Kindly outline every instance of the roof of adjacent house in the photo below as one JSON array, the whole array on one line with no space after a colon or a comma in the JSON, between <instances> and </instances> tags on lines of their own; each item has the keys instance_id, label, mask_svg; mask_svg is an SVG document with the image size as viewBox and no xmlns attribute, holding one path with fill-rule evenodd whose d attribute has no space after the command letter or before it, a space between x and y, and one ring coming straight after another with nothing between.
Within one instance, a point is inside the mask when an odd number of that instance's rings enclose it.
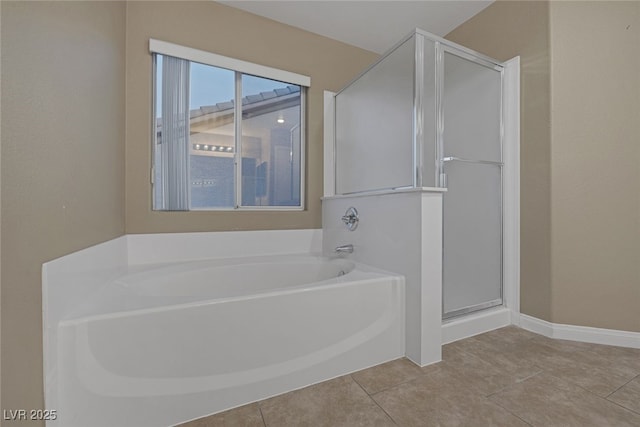
<instances>
[{"instance_id":1,"label":"roof of adjacent house","mask_svg":"<svg viewBox=\"0 0 640 427\"><path fill-rule=\"evenodd\" d=\"M273 108L274 103L280 104L282 101L286 101L297 97L300 92L300 86L289 85L284 87L256 94L248 95L242 98L242 105L261 108L272 106ZM202 106L197 109L190 110L190 118L195 119L200 117L223 112L228 112L234 108L235 104L234 100L218 103L214 105ZM243 108L243 114L249 110L255 110L255 108Z\"/></svg>"}]
</instances>

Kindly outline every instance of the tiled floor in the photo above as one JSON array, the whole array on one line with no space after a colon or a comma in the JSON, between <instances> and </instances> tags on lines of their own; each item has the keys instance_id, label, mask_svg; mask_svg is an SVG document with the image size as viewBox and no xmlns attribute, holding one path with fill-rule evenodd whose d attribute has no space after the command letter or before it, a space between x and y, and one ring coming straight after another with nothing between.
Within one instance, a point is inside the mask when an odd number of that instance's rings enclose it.
<instances>
[{"instance_id":1,"label":"tiled floor","mask_svg":"<svg viewBox=\"0 0 640 427\"><path fill-rule=\"evenodd\" d=\"M237 426L257 427L288 426L460 426L518 426L607 427L640 426L640 350L549 339L515 327L508 327L446 345L443 349L443 362L422 369L405 359L400 359L322 383L182 425L182 427Z\"/></svg>"}]
</instances>

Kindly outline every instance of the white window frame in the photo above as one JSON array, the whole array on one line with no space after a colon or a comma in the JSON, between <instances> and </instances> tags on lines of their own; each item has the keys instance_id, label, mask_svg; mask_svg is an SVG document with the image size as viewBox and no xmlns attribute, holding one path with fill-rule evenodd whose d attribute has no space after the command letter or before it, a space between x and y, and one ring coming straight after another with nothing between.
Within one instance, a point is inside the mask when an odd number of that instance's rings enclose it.
<instances>
[{"instance_id":1,"label":"white window frame","mask_svg":"<svg viewBox=\"0 0 640 427\"><path fill-rule=\"evenodd\" d=\"M249 62L209 52L183 46L155 39L149 39L149 53L171 56L236 72L235 89L235 99L241 99L241 74L251 75L301 86L300 98L300 206L241 206L242 164L241 160L242 146L242 138L238 138L237 135L242 135L242 120L236 120L242 117L242 102L236 102L234 114L236 118L235 122L236 148L234 153L235 171L235 206L211 208L190 208L188 212L217 211L304 211L306 206L305 178L306 174L306 90L311 84L310 77L288 71ZM153 95L152 108L155 109L155 71L152 78L153 86ZM152 133L155 149L155 129ZM153 180L154 173L152 168L151 175Z\"/></svg>"}]
</instances>

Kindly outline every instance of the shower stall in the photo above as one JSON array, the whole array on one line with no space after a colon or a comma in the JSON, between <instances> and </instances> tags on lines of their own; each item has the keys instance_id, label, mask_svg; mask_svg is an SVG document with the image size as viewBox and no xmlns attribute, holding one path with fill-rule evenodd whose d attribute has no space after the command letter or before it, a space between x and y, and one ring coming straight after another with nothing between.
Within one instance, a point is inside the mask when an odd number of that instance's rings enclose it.
<instances>
[{"instance_id":1,"label":"shower stall","mask_svg":"<svg viewBox=\"0 0 640 427\"><path fill-rule=\"evenodd\" d=\"M325 173L334 173L332 187L325 194L325 199L352 197L354 201L369 195L382 195L416 191L441 191L441 290L440 323L458 320L472 313L483 313L489 308L506 306L504 280L505 242L513 247L518 241L504 234L504 215L517 216L518 198L509 196L510 207L506 207L503 192L505 185L517 197L517 138L511 138L512 152L508 166L504 160L506 118L517 135L517 98L505 92L505 74L506 64L421 30L415 30L389 51L378 61L333 97L333 141L325 155ZM402 227L402 213L398 212L391 220L395 227ZM505 182L505 168L509 168L509 183ZM519 77L519 68L507 80ZM411 311L408 291L407 311ZM429 297L417 292L416 298ZM423 310L418 317L424 318Z\"/></svg>"}]
</instances>

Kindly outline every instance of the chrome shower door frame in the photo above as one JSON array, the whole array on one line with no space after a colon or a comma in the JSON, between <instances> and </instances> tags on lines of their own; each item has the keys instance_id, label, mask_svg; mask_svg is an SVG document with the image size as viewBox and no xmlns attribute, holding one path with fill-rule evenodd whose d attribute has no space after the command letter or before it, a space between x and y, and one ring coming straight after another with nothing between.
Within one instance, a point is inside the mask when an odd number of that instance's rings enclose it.
<instances>
[{"instance_id":1,"label":"chrome shower door frame","mask_svg":"<svg viewBox=\"0 0 640 427\"><path fill-rule=\"evenodd\" d=\"M447 188L447 180L443 165L448 162L460 162L499 166L500 170L500 203L499 207L500 215L500 298L445 312L445 294L444 290L446 278L444 269L445 237L446 230L443 229L442 249L443 259L442 283L443 287L442 298L442 320L448 320L471 313L499 306L505 305L504 278L504 100L504 65L487 57L476 54L471 51L452 46L447 43L436 42L436 151L435 155L436 161L436 181L438 187ZM445 140L444 135L445 130L444 115L444 91L445 71L444 60L445 52L471 62L500 72L500 121L499 126L500 162L477 159L469 159L452 156L444 157ZM445 214L446 203L443 203L443 219Z\"/></svg>"}]
</instances>

